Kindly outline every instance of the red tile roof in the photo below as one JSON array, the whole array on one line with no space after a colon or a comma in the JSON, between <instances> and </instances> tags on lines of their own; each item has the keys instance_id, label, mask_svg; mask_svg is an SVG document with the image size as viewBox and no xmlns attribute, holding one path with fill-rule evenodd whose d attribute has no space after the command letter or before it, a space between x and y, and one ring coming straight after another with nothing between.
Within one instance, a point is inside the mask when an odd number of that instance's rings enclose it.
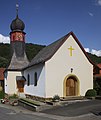
<instances>
[{"instance_id":1,"label":"red tile roof","mask_svg":"<svg viewBox=\"0 0 101 120\"><path fill-rule=\"evenodd\" d=\"M5 71L5 68L0 68L0 80L4 80L4 76L3 72Z\"/></svg>"},{"instance_id":2,"label":"red tile roof","mask_svg":"<svg viewBox=\"0 0 101 120\"><path fill-rule=\"evenodd\" d=\"M101 68L101 63L100 63L96 65L99 66L97 67Z\"/></svg>"},{"instance_id":3,"label":"red tile roof","mask_svg":"<svg viewBox=\"0 0 101 120\"><path fill-rule=\"evenodd\" d=\"M101 79L101 63L96 65L100 68L99 72L100 73L93 76L97 77L100 77Z\"/></svg>"},{"instance_id":4,"label":"red tile roof","mask_svg":"<svg viewBox=\"0 0 101 120\"><path fill-rule=\"evenodd\" d=\"M101 74L97 74L95 75L93 76L95 77L101 77Z\"/></svg>"}]
</instances>

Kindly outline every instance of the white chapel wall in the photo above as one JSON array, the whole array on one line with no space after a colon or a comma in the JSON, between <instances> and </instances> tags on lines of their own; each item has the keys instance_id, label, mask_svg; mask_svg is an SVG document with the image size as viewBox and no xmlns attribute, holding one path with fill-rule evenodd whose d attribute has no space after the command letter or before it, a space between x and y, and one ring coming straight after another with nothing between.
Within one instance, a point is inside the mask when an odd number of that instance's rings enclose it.
<instances>
[{"instance_id":1,"label":"white chapel wall","mask_svg":"<svg viewBox=\"0 0 101 120\"><path fill-rule=\"evenodd\" d=\"M4 74L6 74L5 81L5 93L10 94L18 94L18 91L16 81L16 76L22 76L21 72L13 71L6 71L8 72Z\"/></svg>"},{"instance_id":2,"label":"white chapel wall","mask_svg":"<svg viewBox=\"0 0 101 120\"><path fill-rule=\"evenodd\" d=\"M26 79L26 83L24 89L25 94L26 94L34 96L45 97L45 69L44 64L40 64L33 66L29 68L24 71L24 75ZM34 78L35 80L34 75L36 71L38 77L36 78L38 78L37 85L38 86L34 86ZM30 79L30 84L28 87L27 83L28 81L27 77L29 73Z\"/></svg>"},{"instance_id":3,"label":"white chapel wall","mask_svg":"<svg viewBox=\"0 0 101 120\"><path fill-rule=\"evenodd\" d=\"M81 49L76 42L72 36L70 34L70 37L65 42L58 50L50 60L49 60L45 63L46 73L46 97L52 97L57 94L62 97L63 97L63 82L66 76L70 74L72 75L72 74L76 76L79 80L80 84L80 95L83 96L84 96L86 91L91 88L93 88L93 66L88 60ZM70 48L71 45L74 48L72 57L71 55L70 57L70 52L68 48ZM71 74L71 68L73 68L73 72Z\"/></svg>"}]
</instances>

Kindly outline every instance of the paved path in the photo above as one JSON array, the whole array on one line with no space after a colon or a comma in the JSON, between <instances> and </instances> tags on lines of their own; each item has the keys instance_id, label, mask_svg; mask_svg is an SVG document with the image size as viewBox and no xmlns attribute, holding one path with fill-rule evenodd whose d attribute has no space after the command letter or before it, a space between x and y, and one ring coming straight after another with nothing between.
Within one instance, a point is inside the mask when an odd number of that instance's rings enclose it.
<instances>
[{"instance_id":1,"label":"paved path","mask_svg":"<svg viewBox=\"0 0 101 120\"><path fill-rule=\"evenodd\" d=\"M89 120L101 120L101 116L97 116L92 113L89 112L88 114L88 112L84 114L83 113L81 114L77 114L72 116L72 113L71 116L68 116L68 113L67 115L65 114L66 115L57 114L53 114L51 113L50 115L49 110L47 110L48 112L43 111L45 112L44 113L34 112L27 110L19 106L16 107L7 105L0 104L0 120L86 120L84 119ZM64 106L64 108L67 107L67 109L70 109L70 111L69 110L65 111L62 109L60 111L61 106L60 108L55 107L58 108L52 111L55 113L56 113L56 110L59 109L58 112L60 113L64 113L66 112L67 114L67 111L74 113L72 112L75 112L71 110L75 109L75 111L81 112L79 111L78 110L78 108L81 106L89 106L87 107L92 110L91 108L90 108L91 104L95 104L95 106L93 110L94 110L93 112L96 112L96 110L101 110L100 107L101 109L101 101L91 101L93 102L88 103L90 102L84 102L83 105L80 101L80 104L79 103L70 104L71 105ZM79 109L80 111L81 110L82 112L82 109ZM77 109L77 110L76 111L76 107ZM80 105L78 106L78 104Z\"/></svg>"},{"instance_id":2,"label":"paved path","mask_svg":"<svg viewBox=\"0 0 101 120\"><path fill-rule=\"evenodd\" d=\"M53 108L48 110L42 111L44 113L51 114L54 115L52 114L57 115L64 116L73 117L82 115L87 114L99 112L101 112L101 100L92 100L90 101L78 102L70 104L66 104L63 106L57 106Z\"/></svg>"}]
</instances>

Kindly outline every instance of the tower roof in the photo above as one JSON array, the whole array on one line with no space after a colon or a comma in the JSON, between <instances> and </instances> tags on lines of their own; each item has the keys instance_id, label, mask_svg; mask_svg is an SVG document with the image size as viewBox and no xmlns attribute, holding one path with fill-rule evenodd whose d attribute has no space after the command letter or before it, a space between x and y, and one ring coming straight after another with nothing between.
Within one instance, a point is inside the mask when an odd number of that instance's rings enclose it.
<instances>
[{"instance_id":1,"label":"tower roof","mask_svg":"<svg viewBox=\"0 0 101 120\"><path fill-rule=\"evenodd\" d=\"M13 20L10 26L11 30L14 31L23 31L25 27L25 26L24 22L20 19L19 18L17 14L16 19Z\"/></svg>"},{"instance_id":2,"label":"tower roof","mask_svg":"<svg viewBox=\"0 0 101 120\"><path fill-rule=\"evenodd\" d=\"M18 59L15 52L14 52L10 63L7 69L7 70L11 70L12 72L12 70L17 71L22 70L25 66L29 64L29 62L27 58L25 51L24 53L24 57L19 57Z\"/></svg>"},{"instance_id":3,"label":"tower roof","mask_svg":"<svg viewBox=\"0 0 101 120\"><path fill-rule=\"evenodd\" d=\"M14 31L23 31L25 27L25 26L24 22L20 19L19 20L18 13L18 3L16 6L16 17L12 22L10 26L11 30Z\"/></svg>"}]
</instances>

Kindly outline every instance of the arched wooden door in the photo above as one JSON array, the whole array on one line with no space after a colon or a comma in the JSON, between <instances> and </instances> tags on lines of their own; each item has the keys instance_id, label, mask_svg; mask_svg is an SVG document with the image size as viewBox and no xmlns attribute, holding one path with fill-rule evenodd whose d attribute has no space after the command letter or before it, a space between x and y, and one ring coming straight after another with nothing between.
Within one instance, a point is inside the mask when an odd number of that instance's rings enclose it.
<instances>
[{"instance_id":1,"label":"arched wooden door","mask_svg":"<svg viewBox=\"0 0 101 120\"><path fill-rule=\"evenodd\" d=\"M18 92L23 93L24 91L24 85L25 81L20 80L16 82L18 83L17 84Z\"/></svg>"},{"instance_id":2,"label":"arched wooden door","mask_svg":"<svg viewBox=\"0 0 101 120\"><path fill-rule=\"evenodd\" d=\"M66 81L66 96L76 96L77 94L77 80L73 77L69 77Z\"/></svg>"}]
</instances>

